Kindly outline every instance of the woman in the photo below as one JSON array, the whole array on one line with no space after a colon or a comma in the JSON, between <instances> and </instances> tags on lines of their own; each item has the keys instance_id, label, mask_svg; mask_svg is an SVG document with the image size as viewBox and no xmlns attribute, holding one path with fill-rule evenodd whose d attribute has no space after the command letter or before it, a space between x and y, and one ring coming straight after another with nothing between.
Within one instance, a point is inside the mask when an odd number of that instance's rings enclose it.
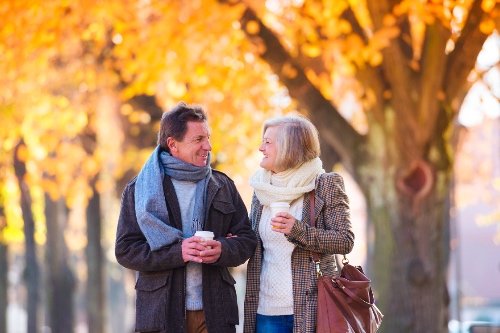
<instances>
[{"instance_id":1,"label":"woman","mask_svg":"<svg viewBox=\"0 0 500 333\"><path fill-rule=\"evenodd\" d=\"M317 251L320 255L320 268L324 275L339 275L334 254L347 254L353 249L354 237L350 221L348 199L341 176L335 173L325 173L322 167L317 129L307 118L286 116L267 120L263 127L263 140L259 149L264 155L260 164L261 168L250 178L250 184L254 189L254 193L250 216L253 228L259 241L255 252L249 261L247 268L247 285L245 300L244 333L279 333L290 332L315 333L317 301L317 281L315 265L311 254ZM289 213L280 212L271 217L270 203L284 201L290 203ZM308 193L315 189L315 212L316 228L310 227L310 199Z\"/></svg>"}]
</instances>

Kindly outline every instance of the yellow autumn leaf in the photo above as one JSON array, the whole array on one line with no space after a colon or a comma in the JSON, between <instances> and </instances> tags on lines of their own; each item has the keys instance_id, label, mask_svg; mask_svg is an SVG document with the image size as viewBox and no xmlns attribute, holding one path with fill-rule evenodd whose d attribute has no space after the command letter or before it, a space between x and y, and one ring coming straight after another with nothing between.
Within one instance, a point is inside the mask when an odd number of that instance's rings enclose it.
<instances>
[{"instance_id":1,"label":"yellow autumn leaf","mask_svg":"<svg viewBox=\"0 0 500 333\"><path fill-rule=\"evenodd\" d=\"M383 19L383 25L387 27L390 27L395 25L397 21L395 16L394 15L389 13L390 14L386 14Z\"/></svg>"},{"instance_id":2,"label":"yellow autumn leaf","mask_svg":"<svg viewBox=\"0 0 500 333\"><path fill-rule=\"evenodd\" d=\"M181 83L174 81L169 81L167 84L167 92L175 98L177 98L179 99L186 94L187 90L185 85Z\"/></svg>"},{"instance_id":3,"label":"yellow autumn leaf","mask_svg":"<svg viewBox=\"0 0 500 333\"><path fill-rule=\"evenodd\" d=\"M341 19L341 20L338 21L338 28L341 33L345 35L347 35L351 33L352 31L352 27L350 23L346 20Z\"/></svg>"},{"instance_id":4,"label":"yellow autumn leaf","mask_svg":"<svg viewBox=\"0 0 500 333\"><path fill-rule=\"evenodd\" d=\"M377 51L377 52L372 53L371 57L369 59L369 64L373 67L379 66L382 62L383 60L383 56L381 52Z\"/></svg>"},{"instance_id":5,"label":"yellow autumn leaf","mask_svg":"<svg viewBox=\"0 0 500 333\"><path fill-rule=\"evenodd\" d=\"M17 158L22 162L26 162L28 158L29 154L27 147L25 145L21 145L17 151Z\"/></svg>"},{"instance_id":6,"label":"yellow autumn leaf","mask_svg":"<svg viewBox=\"0 0 500 333\"><path fill-rule=\"evenodd\" d=\"M314 58L319 56L322 52L322 50L320 46L316 44L306 44L302 45L302 52L308 56Z\"/></svg>"},{"instance_id":7,"label":"yellow autumn leaf","mask_svg":"<svg viewBox=\"0 0 500 333\"><path fill-rule=\"evenodd\" d=\"M21 229L13 228L12 228L8 226L0 230L1 235L3 240L8 243L19 243L24 241L24 234Z\"/></svg>"},{"instance_id":8,"label":"yellow autumn leaf","mask_svg":"<svg viewBox=\"0 0 500 333\"><path fill-rule=\"evenodd\" d=\"M58 187L56 183L52 181L47 179L43 179L41 182L42 187L49 195L52 201L57 201L60 195L60 192Z\"/></svg>"},{"instance_id":9,"label":"yellow autumn leaf","mask_svg":"<svg viewBox=\"0 0 500 333\"><path fill-rule=\"evenodd\" d=\"M495 6L498 1L496 0L482 0L481 8L486 12L490 12Z\"/></svg>"},{"instance_id":10,"label":"yellow autumn leaf","mask_svg":"<svg viewBox=\"0 0 500 333\"><path fill-rule=\"evenodd\" d=\"M259 23L255 21L252 20L247 23L245 29L249 35L255 35L259 33L260 29Z\"/></svg>"},{"instance_id":11,"label":"yellow autumn leaf","mask_svg":"<svg viewBox=\"0 0 500 333\"><path fill-rule=\"evenodd\" d=\"M492 18L488 17L485 17L481 22L479 28L482 33L486 35L490 35L495 29L495 22Z\"/></svg>"},{"instance_id":12,"label":"yellow autumn leaf","mask_svg":"<svg viewBox=\"0 0 500 333\"><path fill-rule=\"evenodd\" d=\"M356 73L356 67L351 63L345 63L341 66L340 71L340 73L341 75L349 77L350 76L354 76Z\"/></svg>"},{"instance_id":13,"label":"yellow autumn leaf","mask_svg":"<svg viewBox=\"0 0 500 333\"><path fill-rule=\"evenodd\" d=\"M296 77L298 73L297 70L291 63L287 62L282 68L281 71L283 75L289 79L292 79Z\"/></svg>"}]
</instances>

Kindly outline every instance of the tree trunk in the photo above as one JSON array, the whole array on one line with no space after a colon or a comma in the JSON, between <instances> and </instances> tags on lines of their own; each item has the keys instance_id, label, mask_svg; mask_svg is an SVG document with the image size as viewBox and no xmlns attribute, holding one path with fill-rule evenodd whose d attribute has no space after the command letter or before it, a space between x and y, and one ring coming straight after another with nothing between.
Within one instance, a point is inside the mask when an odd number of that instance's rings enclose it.
<instances>
[{"instance_id":1,"label":"tree trunk","mask_svg":"<svg viewBox=\"0 0 500 333\"><path fill-rule=\"evenodd\" d=\"M32 200L28 185L25 180L26 170L25 162L20 157L20 150L25 148L23 140L16 146L14 157L14 167L21 195L21 206L24 225L23 229L25 237L25 257L26 264L24 277L25 277L28 301L27 308L27 333L36 333L38 324L39 283L39 272L38 261L36 255L36 246L34 237L35 229L33 214L31 206Z\"/></svg>"},{"instance_id":2,"label":"tree trunk","mask_svg":"<svg viewBox=\"0 0 500 333\"><path fill-rule=\"evenodd\" d=\"M88 277L87 287L88 331L94 333L104 333L105 317L105 294L106 296L104 269L104 259L103 250L101 244L101 232L100 195L95 186L97 176L91 182L91 186L93 194L89 201L86 211L87 219L87 232L88 242L86 251L87 255Z\"/></svg>"},{"instance_id":3,"label":"tree trunk","mask_svg":"<svg viewBox=\"0 0 500 333\"><path fill-rule=\"evenodd\" d=\"M446 221L445 217L446 199L452 170L450 166L433 164L428 160L414 160L407 162L400 157L409 153L401 154L393 134L373 127L369 136L367 152L373 152L366 156L360 156L357 170L356 179L366 197L368 214L375 237L366 237L369 241L367 257L372 259L367 266L367 272L373 282L377 304L386 317L379 332L447 332L447 324L446 253L443 246L443 240L446 233L445 226Z\"/></svg>"},{"instance_id":4,"label":"tree trunk","mask_svg":"<svg viewBox=\"0 0 500 333\"><path fill-rule=\"evenodd\" d=\"M2 232L4 227L6 226L6 218L5 214L3 197L0 194L0 333L7 333L7 319L6 315L7 311L7 298L8 284L7 280L8 268L8 247L6 242L3 238Z\"/></svg>"},{"instance_id":5,"label":"tree trunk","mask_svg":"<svg viewBox=\"0 0 500 333\"><path fill-rule=\"evenodd\" d=\"M88 332L97 333L105 333L106 317L107 313L105 303L107 293L105 285L106 284L105 273L105 260L103 248L101 243L102 239L101 197L96 185L100 175L100 172L89 176L89 188L92 194L88 201L86 209L87 241L86 251L87 273L87 314ZM99 145L97 139L98 124L100 120L98 113L99 109L108 107L106 94L103 90L99 96L94 113L89 114L89 123L81 137L82 145L89 157L95 155Z\"/></svg>"},{"instance_id":6,"label":"tree trunk","mask_svg":"<svg viewBox=\"0 0 500 333\"><path fill-rule=\"evenodd\" d=\"M48 325L53 333L65 333L73 331L74 319L74 314L73 299L75 284L75 280L74 275L69 266L67 257L68 249L65 242L64 236L64 232L68 215L66 206L63 199L54 202L47 193L45 196L45 211L47 232L46 251L45 257L47 270L47 289Z\"/></svg>"}]
</instances>

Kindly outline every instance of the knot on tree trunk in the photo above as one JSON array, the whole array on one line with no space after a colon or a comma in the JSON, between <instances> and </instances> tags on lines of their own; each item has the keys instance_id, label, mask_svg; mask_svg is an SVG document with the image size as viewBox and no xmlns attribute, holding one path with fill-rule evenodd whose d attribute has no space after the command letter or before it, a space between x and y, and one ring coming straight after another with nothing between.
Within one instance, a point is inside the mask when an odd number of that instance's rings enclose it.
<instances>
[{"instance_id":1,"label":"knot on tree trunk","mask_svg":"<svg viewBox=\"0 0 500 333\"><path fill-rule=\"evenodd\" d=\"M408 280L415 285L419 286L424 284L428 281L430 277L429 272L426 271L425 266L421 259L419 258L415 258L410 261L410 262L408 266Z\"/></svg>"},{"instance_id":2,"label":"knot on tree trunk","mask_svg":"<svg viewBox=\"0 0 500 333\"><path fill-rule=\"evenodd\" d=\"M402 193L416 199L420 199L426 196L430 193L433 186L435 177L431 166L426 161L420 160L413 160L409 165L401 169L398 173L396 181L397 189Z\"/></svg>"}]
</instances>

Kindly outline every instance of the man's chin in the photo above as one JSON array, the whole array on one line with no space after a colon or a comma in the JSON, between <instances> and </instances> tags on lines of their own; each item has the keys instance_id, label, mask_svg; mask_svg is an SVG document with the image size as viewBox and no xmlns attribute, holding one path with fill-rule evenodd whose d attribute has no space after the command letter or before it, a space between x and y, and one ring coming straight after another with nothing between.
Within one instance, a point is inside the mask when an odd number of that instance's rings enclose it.
<instances>
[{"instance_id":1,"label":"man's chin","mask_svg":"<svg viewBox=\"0 0 500 333\"><path fill-rule=\"evenodd\" d=\"M197 166L204 167L205 167L207 163L207 159L206 158L202 160L198 160L197 162Z\"/></svg>"}]
</instances>

